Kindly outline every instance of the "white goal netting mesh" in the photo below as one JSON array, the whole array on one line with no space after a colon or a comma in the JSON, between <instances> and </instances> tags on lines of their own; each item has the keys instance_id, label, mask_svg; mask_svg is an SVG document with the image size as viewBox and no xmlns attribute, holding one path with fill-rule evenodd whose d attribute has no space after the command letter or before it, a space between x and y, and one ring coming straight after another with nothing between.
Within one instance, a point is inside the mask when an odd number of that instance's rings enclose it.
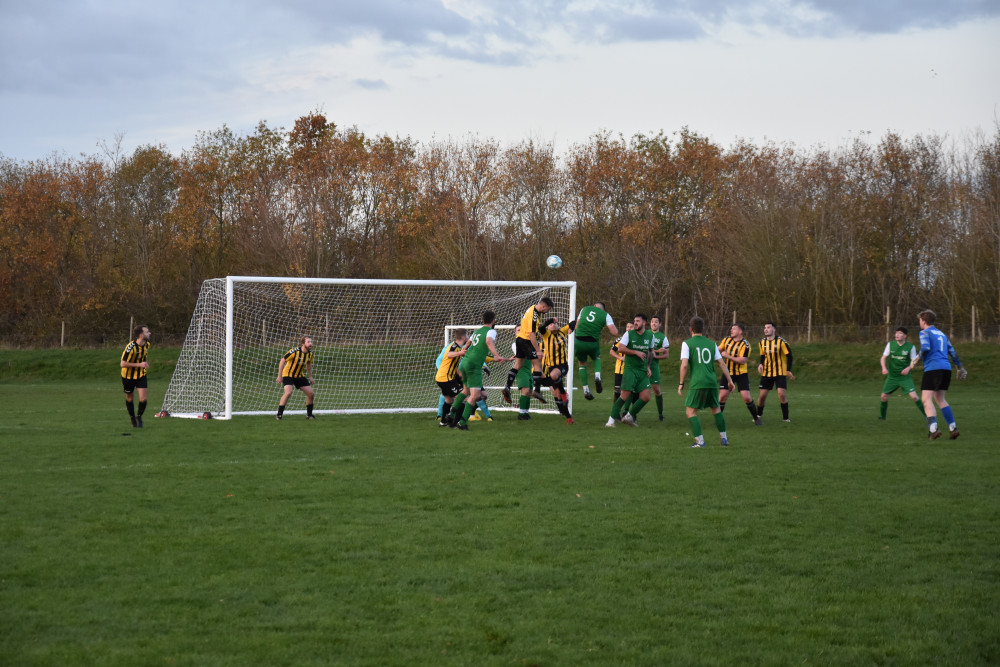
<instances>
[{"instance_id":1,"label":"white goal netting mesh","mask_svg":"<svg viewBox=\"0 0 1000 667\"><path fill-rule=\"evenodd\" d=\"M276 381L279 359L306 335L313 339L314 361L312 371L316 413L435 411L440 392L434 380L436 359L444 343L446 327L480 322L484 310L494 310L498 324L517 325L527 308L548 295L555 304L551 314L566 323L575 316L575 283L529 283L417 281L356 281L328 279L219 278L204 281L178 362L164 399L163 409L175 416L185 416L275 413L282 389ZM491 385L503 385L510 362L492 365ZM304 395L297 390L287 404L286 414L304 413ZM227 281L232 281L231 360L228 354ZM496 347L508 357L513 331L501 328ZM502 402L499 392L490 392L491 407Z\"/></svg>"}]
</instances>

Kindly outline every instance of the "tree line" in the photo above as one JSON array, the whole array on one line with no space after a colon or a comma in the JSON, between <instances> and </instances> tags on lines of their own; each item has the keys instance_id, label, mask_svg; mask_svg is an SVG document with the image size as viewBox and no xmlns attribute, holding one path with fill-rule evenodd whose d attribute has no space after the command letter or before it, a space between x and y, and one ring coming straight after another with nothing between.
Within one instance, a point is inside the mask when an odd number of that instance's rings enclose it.
<instances>
[{"instance_id":1,"label":"tree line","mask_svg":"<svg viewBox=\"0 0 1000 667\"><path fill-rule=\"evenodd\" d=\"M726 148L686 128L672 134L595 135L557 156L552 144L529 141L508 145L476 137L421 144L409 138L367 135L355 128L341 128L319 113L309 113L287 130L262 123L242 137L226 127L199 135L194 146L175 157L163 146L142 146L127 155L115 144L98 155L21 161L0 157L0 338L13 344L50 343L64 321L73 333L121 338L122 322L141 321L162 332L184 333L203 279L228 275L487 280L576 280L581 303L603 298L620 318L639 310L668 313L673 327L697 313L713 323L730 321L734 310L746 321L802 325L809 310L814 321L845 332L883 325L887 314L910 324L919 310L930 306L948 326L968 330L973 305L979 326L993 332L1000 321L1000 129L957 146L938 134L905 138L889 132L876 143L862 136L836 149L741 141ZM549 270L544 261L553 252L564 259L563 269Z\"/></svg>"}]
</instances>

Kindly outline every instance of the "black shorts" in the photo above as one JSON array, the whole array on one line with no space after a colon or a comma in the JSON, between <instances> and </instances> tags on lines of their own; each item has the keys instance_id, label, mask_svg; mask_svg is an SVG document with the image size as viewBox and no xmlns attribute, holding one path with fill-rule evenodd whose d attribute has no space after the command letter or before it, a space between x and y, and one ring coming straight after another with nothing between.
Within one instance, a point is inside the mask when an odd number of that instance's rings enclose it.
<instances>
[{"instance_id":1,"label":"black shorts","mask_svg":"<svg viewBox=\"0 0 1000 667\"><path fill-rule=\"evenodd\" d=\"M293 385L297 388L300 389L307 386L310 386L310 381L305 377L290 377L286 376L282 378L284 386Z\"/></svg>"},{"instance_id":2,"label":"black shorts","mask_svg":"<svg viewBox=\"0 0 1000 667\"><path fill-rule=\"evenodd\" d=\"M567 376L569 367L568 364L559 364L555 366L546 366L544 370L544 376L549 377L552 370L557 369L560 371L560 378L564 378Z\"/></svg>"},{"instance_id":3,"label":"black shorts","mask_svg":"<svg viewBox=\"0 0 1000 667\"><path fill-rule=\"evenodd\" d=\"M515 358L524 359L534 360L538 358L536 351L530 340L518 337L515 341Z\"/></svg>"},{"instance_id":4,"label":"black shorts","mask_svg":"<svg viewBox=\"0 0 1000 667\"><path fill-rule=\"evenodd\" d=\"M781 375L783 376L769 377L760 377L759 389L770 391L775 388L783 389L787 389L787 376Z\"/></svg>"},{"instance_id":5,"label":"black shorts","mask_svg":"<svg viewBox=\"0 0 1000 667\"><path fill-rule=\"evenodd\" d=\"M122 384L125 393L133 393L135 389L141 388L146 389L147 387L147 376L143 376L135 379L122 378Z\"/></svg>"},{"instance_id":6,"label":"black shorts","mask_svg":"<svg viewBox=\"0 0 1000 667\"><path fill-rule=\"evenodd\" d=\"M921 383L921 391L945 391L949 388L952 370L939 369L939 370L924 371Z\"/></svg>"},{"instance_id":7,"label":"black shorts","mask_svg":"<svg viewBox=\"0 0 1000 667\"><path fill-rule=\"evenodd\" d=\"M731 377L735 387L735 391L741 392L750 390L749 375L745 373L744 374L732 375ZM719 386L720 390L728 390L728 386L724 377L721 377Z\"/></svg>"},{"instance_id":8,"label":"black shorts","mask_svg":"<svg viewBox=\"0 0 1000 667\"><path fill-rule=\"evenodd\" d=\"M454 379L446 382L437 382L443 396L448 397L455 397L462 391L463 387L462 381L456 376Z\"/></svg>"}]
</instances>

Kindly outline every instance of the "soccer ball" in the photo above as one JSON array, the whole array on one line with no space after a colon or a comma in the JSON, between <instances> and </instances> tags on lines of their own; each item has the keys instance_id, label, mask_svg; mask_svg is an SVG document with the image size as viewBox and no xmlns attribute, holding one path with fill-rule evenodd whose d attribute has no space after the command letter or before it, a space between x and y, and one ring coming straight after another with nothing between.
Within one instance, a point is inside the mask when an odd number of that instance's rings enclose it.
<instances>
[{"instance_id":1,"label":"soccer ball","mask_svg":"<svg viewBox=\"0 0 1000 667\"><path fill-rule=\"evenodd\" d=\"M551 269L557 269L561 267L563 263L562 259L557 255L552 254L548 257L546 261L547 266Z\"/></svg>"}]
</instances>

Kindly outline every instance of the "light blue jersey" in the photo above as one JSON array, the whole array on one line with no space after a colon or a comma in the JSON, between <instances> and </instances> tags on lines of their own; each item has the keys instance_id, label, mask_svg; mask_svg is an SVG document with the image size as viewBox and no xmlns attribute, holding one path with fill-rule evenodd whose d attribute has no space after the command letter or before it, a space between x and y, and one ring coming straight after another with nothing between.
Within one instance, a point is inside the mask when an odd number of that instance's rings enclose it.
<instances>
[{"instance_id":1,"label":"light blue jersey","mask_svg":"<svg viewBox=\"0 0 1000 667\"><path fill-rule=\"evenodd\" d=\"M951 364L949 358L954 360L955 365L960 367L961 363L954 348L946 335L933 325L920 331L919 338L921 350L920 355L923 361L924 371L941 370L951 370Z\"/></svg>"}]
</instances>

